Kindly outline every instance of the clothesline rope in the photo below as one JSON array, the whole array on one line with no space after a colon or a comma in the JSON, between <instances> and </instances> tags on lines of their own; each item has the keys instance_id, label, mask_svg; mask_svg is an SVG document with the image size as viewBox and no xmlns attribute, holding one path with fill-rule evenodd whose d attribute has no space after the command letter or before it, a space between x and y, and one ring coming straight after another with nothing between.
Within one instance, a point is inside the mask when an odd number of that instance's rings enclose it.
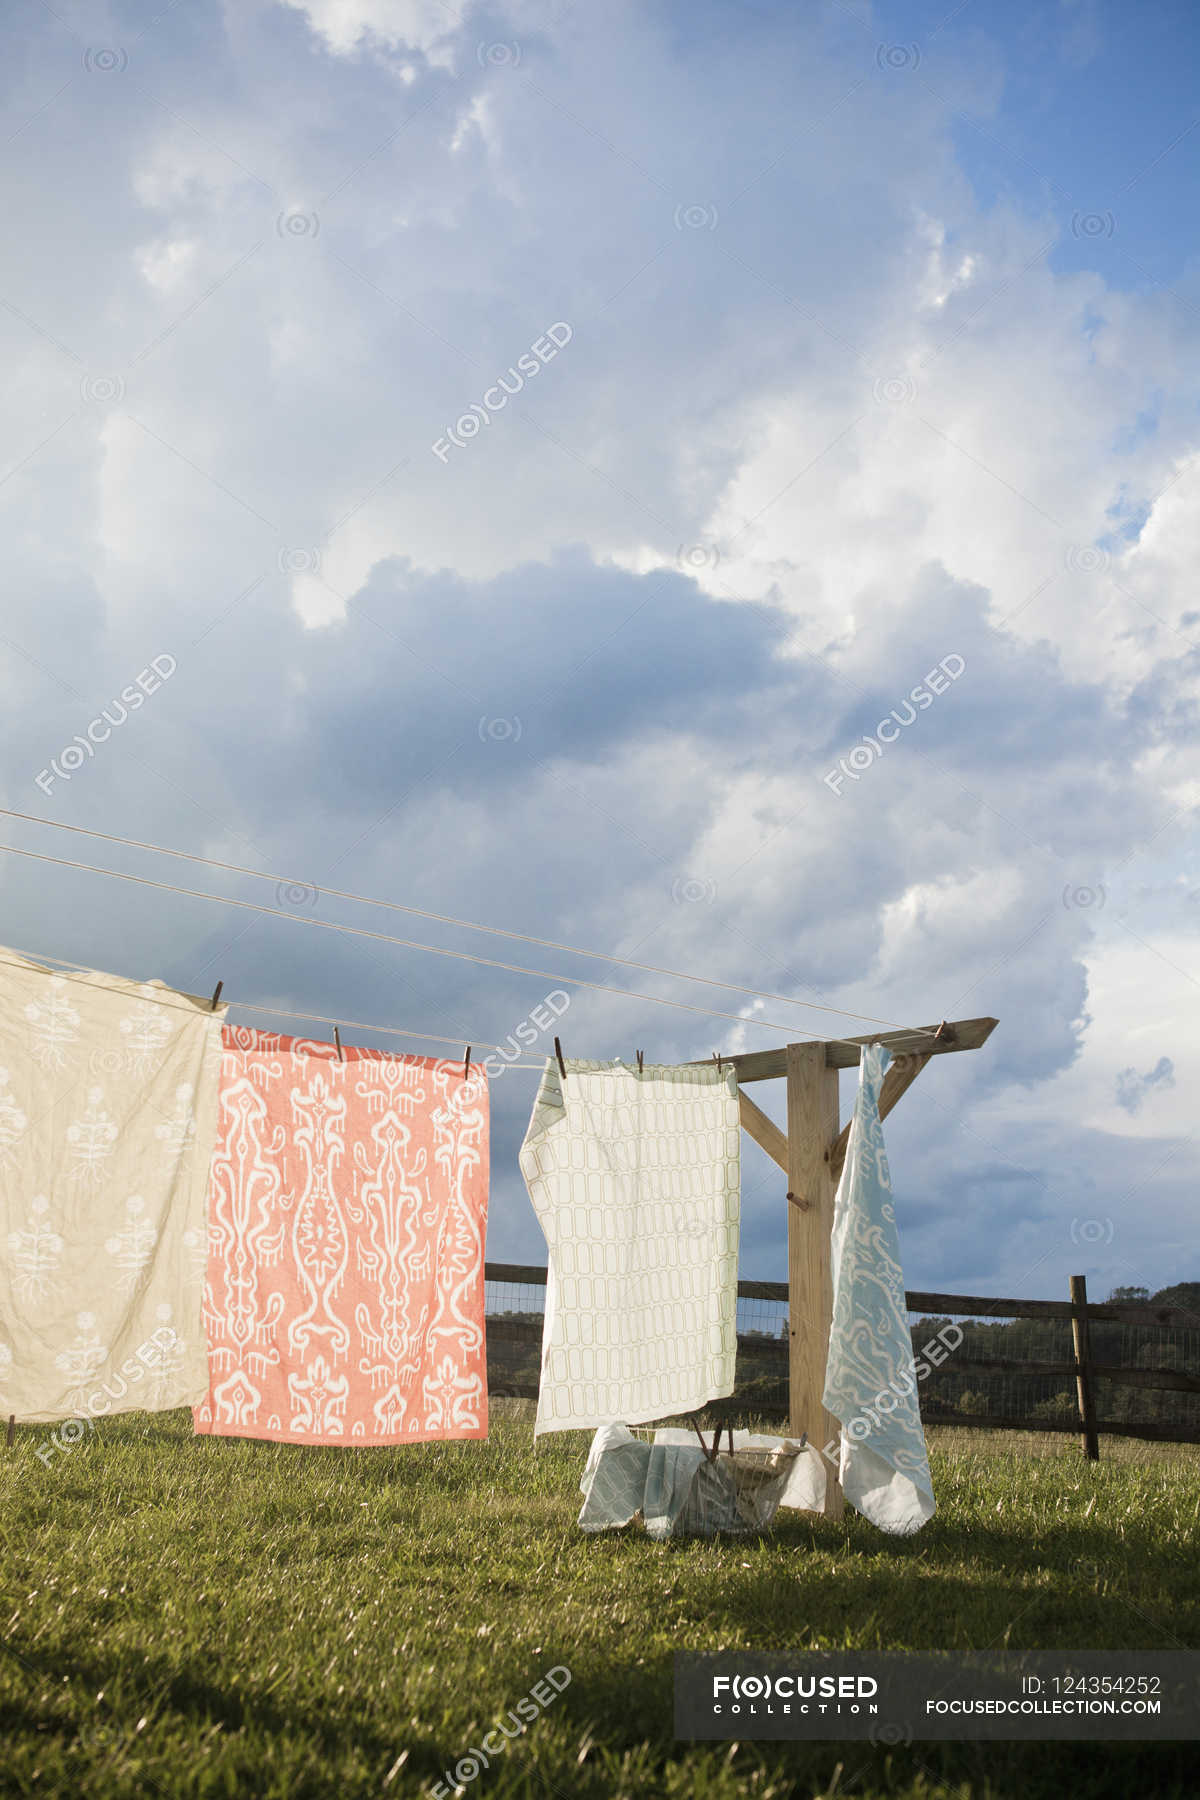
<instances>
[{"instance_id":1,"label":"clothesline rope","mask_svg":"<svg viewBox=\"0 0 1200 1800\"><path fill-rule=\"evenodd\" d=\"M420 1041L459 1046L465 1039L378 1025L366 1022L262 1005L256 1001L230 1000L226 1005L272 1016L307 1020L385 1035L409 1037ZM29 963L53 965L84 976L98 972L71 961L41 953L20 953ZM146 1001L174 1010L194 1012L193 1008L183 1007L161 996L147 994ZM472 1038L471 1049L495 1050L503 1054L503 1046ZM544 1069L544 1063L514 1062L505 1066L540 1072ZM20 967L7 958L0 958L0 965L11 967ZM129 981L133 977L120 977Z\"/></svg>"},{"instance_id":2,"label":"clothesline rope","mask_svg":"<svg viewBox=\"0 0 1200 1800\"><path fill-rule=\"evenodd\" d=\"M750 1024L786 1034L794 1033L796 1026L749 1015L728 1013L638 991L482 957L472 953L434 946L332 921L319 920L219 894L208 893L10 845L0 843L0 851L62 867L72 868L179 895L216 902L240 910L249 910L310 928L323 929L424 952L429 954L597 991L707 1016L729 1020L740 1025Z\"/></svg>"},{"instance_id":3,"label":"clothesline rope","mask_svg":"<svg viewBox=\"0 0 1200 1800\"><path fill-rule=\"evenodd\" d=\"M847 1009L802 1000L698 975L572 946L532 935L469 921L404 904L285 877L145 841L134 840L0 806L1 815L133 848L165 855L261 880L274 881L277 886L295 886L365 905L376 906L460 928L519 941L620 966L694 982L773 1001L899 1029L900 1025Z\"/></svg>"}]
</instances>

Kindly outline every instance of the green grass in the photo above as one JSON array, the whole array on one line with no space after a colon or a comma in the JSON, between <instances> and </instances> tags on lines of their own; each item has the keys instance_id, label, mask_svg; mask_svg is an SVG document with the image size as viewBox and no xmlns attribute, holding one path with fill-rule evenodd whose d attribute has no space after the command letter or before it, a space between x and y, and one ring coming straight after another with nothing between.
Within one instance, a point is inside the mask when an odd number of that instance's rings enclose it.
<instances>
[{"instance_id":1,"label":"green grass","mask_svg":"<svg viewBox=\"0 0 1200 1800\"><path fill-rule=\"evenodd\" d=\"M532 1442L529 1420L510 1407L487 1443L340 1451L192 1437L188 1414L114 1419L47 1468L34 1454L46 1428L26 1427L0 1459L0 1793L9 1794L330 1797L420 1795L557 1663L572 1672L566 1692L467 1788L472 1800L559 1796L782 1800L789 1795L942 1797L1197 1794L1194 1746L863 1744L692 1746L672 1741L672 1653L679 1648L1200 1648L1200 1455L1104 1440L1102 1463L1086 1466L1073 1439L962 1431L930 1434L938 1514L917 1537L891 1540L851 1514L838 1526L787 1513L768 1538L652 1544L636 1529L589 1539L575 1525L586 1434Z\"/></svg>"}]
</instances>

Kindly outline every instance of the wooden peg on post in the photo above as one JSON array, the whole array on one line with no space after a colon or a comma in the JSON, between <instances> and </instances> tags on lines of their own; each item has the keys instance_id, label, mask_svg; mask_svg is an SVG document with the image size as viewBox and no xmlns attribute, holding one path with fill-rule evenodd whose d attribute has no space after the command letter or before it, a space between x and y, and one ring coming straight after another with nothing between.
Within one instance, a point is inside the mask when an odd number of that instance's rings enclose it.
<instances>
[{"instance_id":1,"label":"wooden peg on post","mask_svg":"<svg viewBox=\"0 0 1200 1800\"><path fill-rule=\"evenodd\" d=\"M798 1197L788 1208L789 1359L790 1436L797 1439L803 1430L822 1452L827 1445L835 1459L841 1426L822 1404L833 1309L831 1246L835 1186L830 1165L830 1150L839 1133L838 1069L826 1067L826 1046L822 1043L787 1045L786 1058L789 1198ZM843 1516L844 1498L836 1463L824 1456L826 1483L823 1516L836 1520Z\"/></svg>"}]
</instances>

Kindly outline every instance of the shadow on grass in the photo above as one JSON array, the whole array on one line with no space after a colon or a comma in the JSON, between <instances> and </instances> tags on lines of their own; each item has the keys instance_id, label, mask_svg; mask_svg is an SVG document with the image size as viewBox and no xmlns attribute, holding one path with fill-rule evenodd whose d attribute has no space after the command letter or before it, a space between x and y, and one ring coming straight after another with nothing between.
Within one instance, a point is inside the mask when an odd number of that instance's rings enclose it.
<instances>
[{"instance_id":1,"label":"shadow on grass","mask_svg":"<svg viewBox=\"0 0 1200 1800\"><path fill-rule=\"evenodd\" d=\"M1152 1791L1157 1800L1196 1800L1196 1746L1188 1743L1004 1742L922 1742L915 1729L910 1742L894 1745L835 1739L797 1743L741 1742L738 1758L750 1757L769 1776L786 1778L790 1795L821 1797L835 1792L840 1800L868 1794L921 1793L921 1781L977 1796L1013 1796L1023 1800L1079 1800ZM708 1753L718 1762L730 1756L729 1742L672 1740L673 1660L669 1651L653 1661L631 1690L630 1673L597 1656L575 1658L574 1679L559 1703L555 1741L531 1742L528 1756L551 1792L569 1800L607 1795L613 1756L649 1741L661 1760ZM610 1771L578 1764L578 1753L567 1755L563 1736L582 1745L590 1738L604 1747Z\"/></svg>"}]
</instances>

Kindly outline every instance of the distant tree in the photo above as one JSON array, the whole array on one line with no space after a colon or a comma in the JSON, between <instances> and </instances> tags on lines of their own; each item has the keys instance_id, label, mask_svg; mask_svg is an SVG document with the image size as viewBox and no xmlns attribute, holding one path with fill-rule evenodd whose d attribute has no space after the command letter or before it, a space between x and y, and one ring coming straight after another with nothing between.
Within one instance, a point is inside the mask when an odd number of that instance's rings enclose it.
<instances>
[{"instance_id":1,"label":"distant tree","mask_svg":"<svg viewBox=\"0 0 1200 1800\"><path fill-rule=\"evenodd\" d=\"M1074 1414L1076 1409L1075 1402L1068 1392L1059 1392L1046 1399L1035 1403L1032 1407L1030 1416L1045 1419L1056 1419Z\"/></svg>"},{"instance_id":2,"label":"distant tree","mask_svg":"<svg viewBox=\"0 0 1200 1800\"><path fill-rule=\"evenodd\" d=\"M1108 1303L1115 1303L1128 1302L1133 1303L1150 1301L1150 1291L1147 1286L1116 1286L1108 1296Z\"/></svg>"},{"instance_id":3,"label":"distant tree","mask_svg":"<svg viewBox=\"0 0 1200 1800\"><path fill-rule=\"evenodd\" d=\"M1153 1302L1160 1305L1184 1308L1200 1317L1200 1282L1192 1281L1171 1285L1156 1292L1153 1296Z\"/></svg>"}]
</instances>

